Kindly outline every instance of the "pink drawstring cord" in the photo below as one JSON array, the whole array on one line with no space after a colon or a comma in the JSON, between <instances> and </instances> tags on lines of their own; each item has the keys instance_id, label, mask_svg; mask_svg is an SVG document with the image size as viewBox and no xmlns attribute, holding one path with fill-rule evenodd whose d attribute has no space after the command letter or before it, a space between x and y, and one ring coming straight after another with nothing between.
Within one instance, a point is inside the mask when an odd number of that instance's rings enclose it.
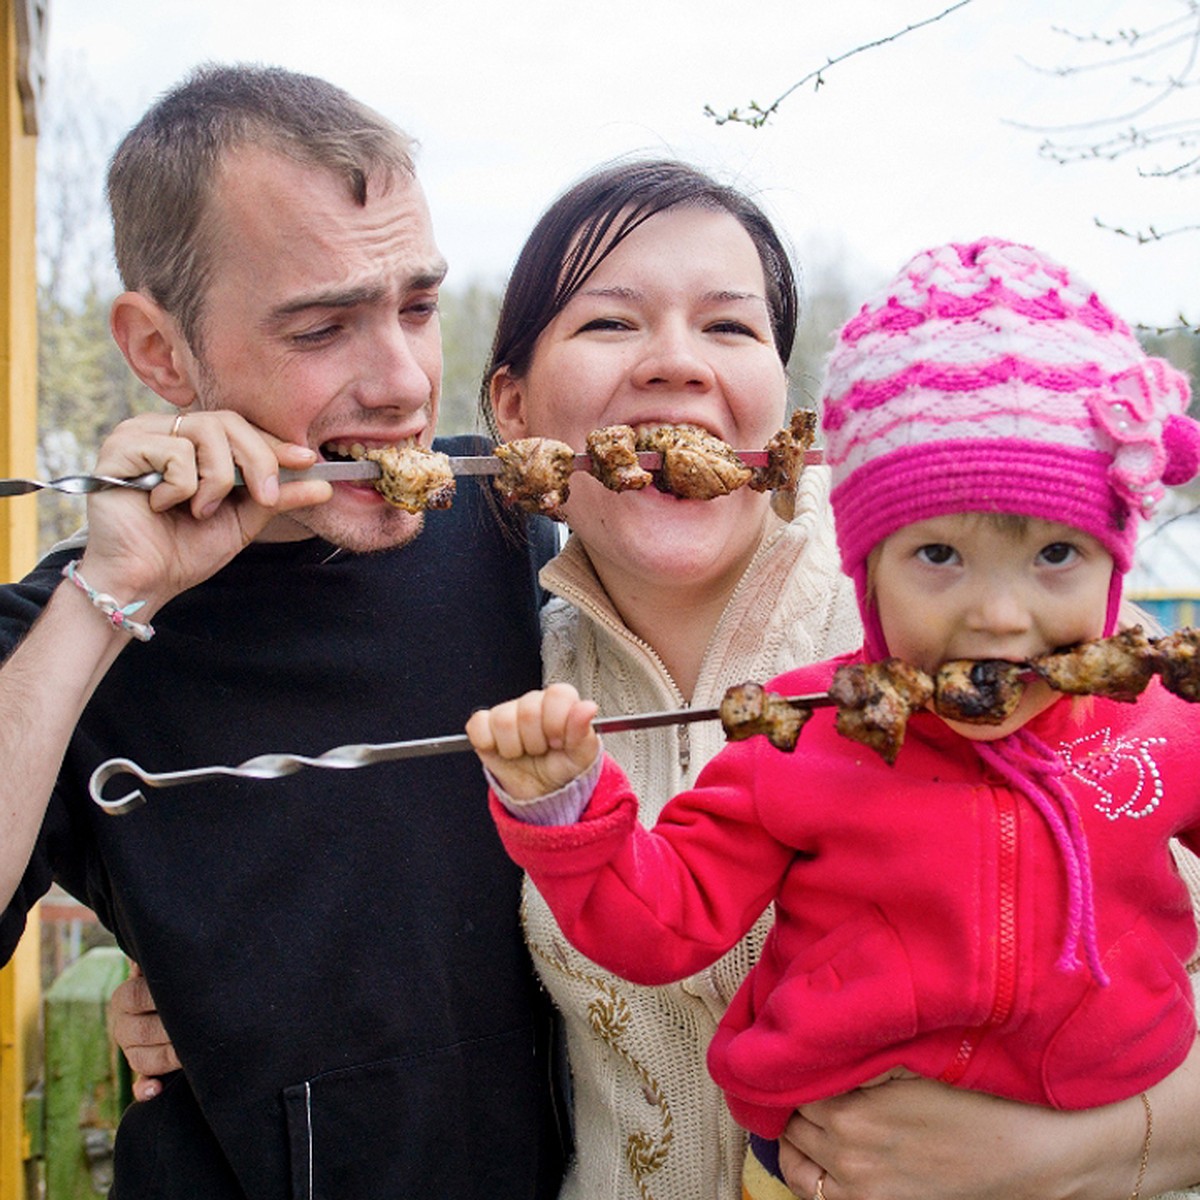
<instances>
[{"instance_id":1,"label":"pink drawstring cord","mask_svg":"<svg viewBox=\"0 0 1200 1200\"><path fill-rule=\"evenodd\" d=\"M982 759L1034 805L1047 823L1061 854L1068 883L1067 928L1057 966L1063 970L1073 970L1079 965L1078 948L1082 939L1085 959L1093 977L1100 986L1107 986L1109 979L1100 962L1095 916L1094 886L1087 841L1073 797L1061 781L1065 768L1060 758L1050 747L1026 730L1020 730L993 743L979 742L976 747Z\"/></svg>"}]
</instances>

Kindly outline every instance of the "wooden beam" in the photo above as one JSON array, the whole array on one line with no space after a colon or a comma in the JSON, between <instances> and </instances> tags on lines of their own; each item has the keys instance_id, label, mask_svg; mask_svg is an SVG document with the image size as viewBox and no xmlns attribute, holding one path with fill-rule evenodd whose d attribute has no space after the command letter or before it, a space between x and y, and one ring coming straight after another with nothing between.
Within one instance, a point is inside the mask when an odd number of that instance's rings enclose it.
<instances>
[{"instance_id":1,"label":"wooden beam","mask_svg":"<svg viewBox=\"0 0 1200 1200\"><path fill-rule=\"evenodd\" d=\"M35 201L37 104L44 61L46 0L0 0L0 475L32 475L36 459L36 386L37 374ZM30 1198L37 1167L31 1160L31 1140L23 1122L24 1097L39 1071L40 956L38 919L35 912L13 961L0 972L0 1196L5 1200ZM0 511L0 569L3 581L16 580L35 563L37 548L36 504L8 502Z\"/></svg>"}]
</instances>

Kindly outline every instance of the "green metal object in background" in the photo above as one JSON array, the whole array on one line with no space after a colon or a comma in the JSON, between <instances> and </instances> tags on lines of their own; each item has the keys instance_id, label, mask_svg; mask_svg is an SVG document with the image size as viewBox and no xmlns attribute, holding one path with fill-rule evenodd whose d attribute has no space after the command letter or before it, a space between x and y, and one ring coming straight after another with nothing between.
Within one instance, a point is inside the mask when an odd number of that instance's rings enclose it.
<instances>
[{"instance_id":1,"label":"green metal object in background","mask_svg":"<svg viewBox=\"0 0 1200 1200\"><path fill-rule=\"evenodd\" d=\"M45 1063L42 1146L45 1168L46 1200L88 1200L107 1195L111 1183L113 1138L120 1115L131 1100L129 1071L121 1054L109 1039L106 1022L109 997L128 972L125 956L114 947L93 947L60 975L46 993L44 1005Z\"/></svg>"}]
</instances>

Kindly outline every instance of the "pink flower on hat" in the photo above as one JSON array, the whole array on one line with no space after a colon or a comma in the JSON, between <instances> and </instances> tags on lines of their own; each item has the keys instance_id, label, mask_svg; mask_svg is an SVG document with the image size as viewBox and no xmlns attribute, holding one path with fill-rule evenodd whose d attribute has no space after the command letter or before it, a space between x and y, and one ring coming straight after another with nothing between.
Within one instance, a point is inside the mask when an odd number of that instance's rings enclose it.
<instances>
[{"instance_id":1,"label":"pink flower on hat","mask_svg":"<svg viewBox=\"0 0 1200 1200\"><path fill-rule=\"evenodd\" d=\"M1128 506L1147 518L1164 495L1163 482L1171 456L1164 434L1169 420L1183 413L1187 404L1187 387L1181 376L1161 360L1148 358L1114 377L1106 390L1089 395L1086 401L1094 421L1112 441L1112 462L1108 470L1108 483ZM1188 419L1185 426L1193 431L1191 440L1200 446L1200 430ZM1165 411L1173 393L1178 412ZM1177 450L1175 459L1183 457Z\"/></svg>"}]
</instances>

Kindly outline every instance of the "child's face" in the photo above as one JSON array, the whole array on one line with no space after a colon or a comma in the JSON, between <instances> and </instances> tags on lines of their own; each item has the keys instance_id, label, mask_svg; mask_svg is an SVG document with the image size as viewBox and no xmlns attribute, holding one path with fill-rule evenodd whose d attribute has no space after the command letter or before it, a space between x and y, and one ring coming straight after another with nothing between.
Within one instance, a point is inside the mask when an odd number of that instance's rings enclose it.
<instances>
[{"instance_id":1,"label":"child's face","mask_svg":"<svg viewBox=\"0 0 1200 1200\"><path fill-rule=\"evenodd\" d=\"M997 518L980 514L960 514L910 524L885 539L871 556L875 600L889 653L932 673L948 660L989 658L1022 661L1053 649L1103 635L1113 560L1097 540L1073 527L1036 519ZM1051 704L1058 695L1041 682L1029 683L1017 712L1001 726L953 726L975 740L993 740L1017 728Z\"/></svg>"}]
</instances>

